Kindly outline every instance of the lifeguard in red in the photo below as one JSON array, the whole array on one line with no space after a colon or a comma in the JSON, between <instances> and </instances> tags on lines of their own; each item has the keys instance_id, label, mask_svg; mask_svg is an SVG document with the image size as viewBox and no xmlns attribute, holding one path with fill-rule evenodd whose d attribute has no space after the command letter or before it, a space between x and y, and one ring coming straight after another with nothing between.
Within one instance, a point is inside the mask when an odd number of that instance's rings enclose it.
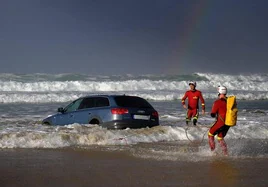
<instances>
[{"instance_id":1,"label":"lifeguard in red","mask_svg":"<svg viewBox=\"0 0 268 187\"><path fill-rule=\"evenodd\" d=\"M193 117L193 124L196 125L199 114L199 99L200 99L202 107L202 113L205 114L205 102L203 97L201 91L195 89L196 87L196 82L189 82L190 90L186 91L182 99L182 104L185 109L187 109L186 121L187 125L191 120ZM186 106L185 101L188 97L188 107Z\"/></svg>"},{"instance_id":2,"label":"lifeguard in red","mask_svg":"<svg viewBox=\"0 0 268 187\"><path fill-rule=\"evenodd\" d=\"M227 132L225 131L227 130L222 131L223 129L221 128L225 125L226 109L227 111L226 104L226 98L221 98L217 100L216 100L213 105L212 107L211 114L212 117L217 117L217 119L213 126L210 128L209 133L210 136L216 136L214 135L218 134L218 139L220 139L224 138Z\"/></svg>"},{"instance_id":3,"label":"lifeguard in red","mask_svg":"<svg viewBox=\"0 0 268 187\"><path fill-rule=\"evenodd\" d=\"M220 145L222 149L222 151L224 155L228 155L227 146L226 142L224 141L224 137L225 137L230 127L230 126L225 125L225 121L227 108L227 100L226 102L227 97L226 96L227 92L227 88L224 86L219 86L218 89L218 97L219 97L213 104L211 112L211 117L215 118L216 116L216 120L214 124L209 130L208 135L209 145L211 149L211 151L214 151L215 149L215 145L214 136L217 135L217 138Z\"/></svg>"}]
</instances>

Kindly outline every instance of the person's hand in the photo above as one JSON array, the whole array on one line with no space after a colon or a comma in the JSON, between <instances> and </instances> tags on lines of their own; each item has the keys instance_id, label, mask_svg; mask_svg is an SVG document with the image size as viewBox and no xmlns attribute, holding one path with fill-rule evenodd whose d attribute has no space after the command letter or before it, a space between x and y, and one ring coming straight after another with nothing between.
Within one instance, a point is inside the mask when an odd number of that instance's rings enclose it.
<instances>
[{"instance_id":1,"label":"person's hand","mask_svg":"<svg viewBox=\"0 0 268 187\"><path fill-rule=\"evenodd\" d=\"M187 107L184 103L183 108L186 109L187 109Z\"/></svg>"},{"instance_id":2,"label":"person's hand","mask_svg":"<svg viewBox=\"0 0 268 187\"><path fill-rule=\"evenodd\" d=\"M206 110L202 109L202 114L205 115L205 111Z\"/></svg>"}]
</instances>

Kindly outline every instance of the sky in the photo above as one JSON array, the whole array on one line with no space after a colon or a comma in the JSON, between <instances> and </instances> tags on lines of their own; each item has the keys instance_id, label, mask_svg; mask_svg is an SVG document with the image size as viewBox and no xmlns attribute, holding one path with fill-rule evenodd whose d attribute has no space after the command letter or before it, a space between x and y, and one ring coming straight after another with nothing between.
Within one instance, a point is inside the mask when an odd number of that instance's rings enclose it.
<instances>
[{"instance_id":1,"label":"sky","mask_svg":"<svg viewBox=\"0 0 268 187\"><path fill-rule=\"evenodd\" d=\"M198 72L209 73L224 73L231 74L254 73L268 73L268 1L264 0L22 0L1 0L0 13L0 73L17 73L21 74L36 73L47 73L51 74L66 73L78 73L96 75L134 74L185 74Z\"/></svg>"}]
</instances>

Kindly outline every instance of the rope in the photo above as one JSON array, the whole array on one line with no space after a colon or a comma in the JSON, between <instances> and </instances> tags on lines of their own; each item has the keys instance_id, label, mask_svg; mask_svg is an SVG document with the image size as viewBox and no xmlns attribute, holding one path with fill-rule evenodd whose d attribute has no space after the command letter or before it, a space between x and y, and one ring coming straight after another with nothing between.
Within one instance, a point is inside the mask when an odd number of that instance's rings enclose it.
<instances>
[{"instance_id":1,"label":"rope","mask_svg":"<svg viewBox=\"0 0 268 187\"><path fill-rule=\"evenodd\" d=\"M188 133L187 132L189 128L189 125L185 130L186 136L189 141L194 144L201 145L201 144L203 141L205 136L209 130L209 126L208 129L208 130L204 133L201 141L200 142L198 141L193 141L188 137Z\"/></svg>"},{"instance_id":2,"label":"rope","mask_svg":"<svg viewBox=\"0 0 268 187\"><path fill-rule=\"evenodd\" d=\"M127 139L125 138L121 138L123 137L116 139L112 139L115 140L125 140L127 146L128 144Z\"/></svg>"},{"instance_id":3,"label":"rope","mask_svg":"<svg viewBox=\"0 0 268 187\"><path fill-rule=\"evenodd\" d=\"M208 130L204 133L201 141L199 142L193 141L188 137L188 133L187 132L189 128L189 125L185 130L186 136L189 141L194 144L201 145L202 141L203 143L204 138L207 133L209 129L209 128L208 126ZM122 138L124 137L119 137L121 138L116 138L112 140L116 140L125 141L126 145L128 145L128 143L126 137Z\"/></svg>"},{"instance_id":4,"label":"rope","mask_svg":"<svg viewBox=\"0 0 268 187\"><path fill-rule=\"evenodd\" d=\"M203 135L201 141L194 141L189 138L188 134L187 130L188 131L190 126L186 126L188 127L185 129L186 136L187 138L192 144L201 145L205 138L205 136L208 132L210 128L214 123L209 127L207 127L207 129ZM126 145L128 145L128 142L126 138L131 136L127 136L125 137L114 138L113 140L124 141L125 141Z\"/></svg>"}]
</instances>

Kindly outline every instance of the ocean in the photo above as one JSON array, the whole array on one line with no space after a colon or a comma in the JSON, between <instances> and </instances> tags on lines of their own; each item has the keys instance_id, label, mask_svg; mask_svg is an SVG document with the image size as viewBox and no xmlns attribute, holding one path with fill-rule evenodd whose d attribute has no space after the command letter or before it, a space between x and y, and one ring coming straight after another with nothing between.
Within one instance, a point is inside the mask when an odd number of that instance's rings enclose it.
<instances>
[{"instance_id":1,"label":"ocean","mask_svg":"<svg viewBox=\"0 0 268 187\"><path fill-rule=\"evenodd\" d=\"M230 186L249 186L253 185L268 186L268 180L264 177L268 158L268 74L234 75L206 73L197 73L185 75L130 75L96 76L80 74L7 74L1 73L0 79L0 169L1 176L6 176L0 180L1 186L55 186L59 185L74 186L77 179L79 186L87 186L91 184L95 186L126 186L212 186L216 184L220 186L226 185L227 178L232 178ZM96 125L84 124L74 124L63 126L45 126L41 124L42 119L56 112L58 107L63 107L73 100L79 97L93 94L123 94L140 96L148 100L159 113L160 126L152 128L116 130L107 130ZM215 119L209 117L213 101L217 98L217 88L220 84L227 87L229 95L236 95L239 110L237 125L230 128L225 140L228 146L229 157L220 156L220 149L218 145L215 151L218 155L210 151L207 142L207 131ZM197 90L202 91L206 104L206 114L199 117L198 126L186 126L185 121L186 112L181 105L181 98L189 87L187 83L191 80L197 81ZM207 177L212 166L221 169L228 170L225 180L216 182L217 176L212 179ZM203 179L194 176L203 172L199 168L204 168ZM98 175L95 176L95 172L105 173L106 178L102 178ZM52 178L54 182L46 183L44 179ZM110 173L109 169L114 173L118 172L124 178ZM57 179L53 178L51 172L56 176L63 172ZM32 180L29 175L37 177ZM90 178L85 172L91 173ZM73 171L82 175L75 175ZM258 164L258 168L253 167ZM121 171L116 171L114 167ZM74 163L79 165L80 169Z\"/></svg>"}]
</instances>

